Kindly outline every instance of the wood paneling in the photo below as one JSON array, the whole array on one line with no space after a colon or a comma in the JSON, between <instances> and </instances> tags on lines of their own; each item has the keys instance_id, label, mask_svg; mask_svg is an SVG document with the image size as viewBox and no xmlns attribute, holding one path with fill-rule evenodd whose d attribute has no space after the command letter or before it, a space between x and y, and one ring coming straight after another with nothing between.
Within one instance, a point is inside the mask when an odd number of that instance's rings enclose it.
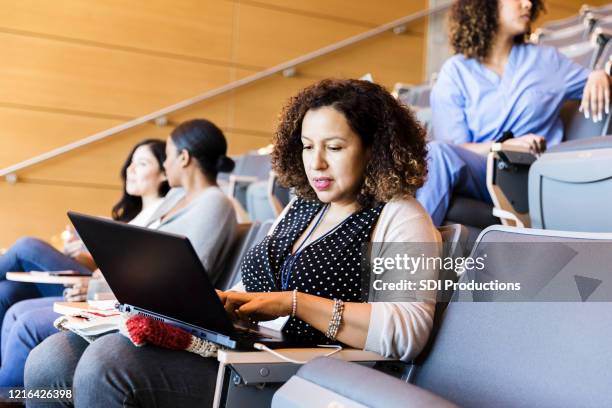
<instances>
[{"instance_id":1,"label":"wood paneling","mask_svg":"<svg viewBox=\"0 0 612 408\"><path fill-rule=\"evenodd\" d=\"M376 2L366 1L342 0L311 0L299 2L292 0L235 0L233 1L254 5L267 5L299 14L301 13L314 16L333 18L365 25L379 25L405 16L414 13L427 7L428 2L425 0L415 0L405 1L385 0Z\"/></svg>"},{"instance_id":2,"label":"wood paneling","mask_svg":"<svg viewBox=\"0 0 612 408\"><path fill-rule=\"evenodd\" d=\"M104 130L119 123L119 121L92 117L71 115L59 113L42 112L17 108L9 108L0 106L0 123L6 124L0 128L0 146L8 147L0 150L0 168L5 167L27 159L55 148L79 139L89 134Z\"/></svg>"},{"instance_id":3,"label":"wood paneling","mask_svg":"<svg viewBox=\"0 0 612 408\"><path fill-rule=\"evenodd\" d=\"M234 60L245 64L269 67L281 63L309 52L367 30L363 27L342 22L336 22L308 16L302 16L290 13L262 8L240 3L238 7L239 21L235 35L235 46Z\"/></svg>"},{"instance_id":4,"label":"wood paneling","mask_svg":"<svg viewBox=\"0 0 612 408\"><path fill-rule=\"evenodd\" d=\"M0 0L0 47L3 61L0 65L0 141L0 167L6 166L245 76L364 31L375 25L395 19L424 7L426 0L410 1L386 0L382 3L316 0L299 3L280 0L178 0L137 0L126 2L119 0L60 0L53 2L26 0L15 2ZM424 21L410 27L411 35L396 36L389 34L300 67L296 78L285 78L279 75L172 115L170 119L173 124L196 117L206 117L224 128L232 155L269 144L281 106L301 88L323 77L355 77L370 71L377 81L390 87L395 81L420 82L422 74L423 33ZM21 182L13 186L0 181L0 246L6 246L22 234L47 237L60 231L67 222L64 214L68 208L106 216L119 195L119 168L133 144L146 137L166 137L173 127L156 127L152 123L21 172Z\"/></svg>"},{"instance_id":5,"label":"wood paneling","mask_svg":"<svg viewBox=\"0 0 612 408\"><path fill-rule=\"evenodd\" d=\"M17 1L1 0L0 29L10 29L85 41L107 46L118 46L223 61L230 61L233 11L233 4L218 0L179 0L170 2L166 0L86 0L57 0L53 1L37 0L21 0Z\"/></svg>"},{"instance_id":6,"label":"wood paneling","mask_svg":"<svg viewBox=\"0 0 612 408\"><path fill-rule=\"evenodd\" d=\"M0 47L2 54L2 63L0 67L0 102L49 107L104 114L128 116L138 116L193 96L228 82L230 68L121 51L117 51L50 40L0 33Z\"/></svg>"},{"instance_id":7,"label":"wood paneling","mask_svg":"<svg viewBox=\"0 0 612 408\"><path fill-rule=\"evenodd\" d=\"M51 185L41 185L22 183L11 185L4 183L0 183L0 223L2 227L0 234L0 247L8 247L18 238L22 236L35 236L47 239L60 232L69 221L66 216L67 210L74 210L94 214L109 216L112 205L119 199L120 189L107 189Z\"/></svg>"},{"instance_id":8,"label":"wood paneling","mask_svg":"<svg viewBox=\"0 0 612 408\"><path fill-rule=\"evenodd\" d=\"M423 46L424 38L406 34L398 35L388 33L366 41L358 45L343 49L319 60L314 61L302 67L298 67L298 72L307 76L326 77L331 76L357 78L368 72L372 74L375 81L391 89L396 82L419 83L423 81L424 72L425 50Z\"/></svg>"}]
</instances>

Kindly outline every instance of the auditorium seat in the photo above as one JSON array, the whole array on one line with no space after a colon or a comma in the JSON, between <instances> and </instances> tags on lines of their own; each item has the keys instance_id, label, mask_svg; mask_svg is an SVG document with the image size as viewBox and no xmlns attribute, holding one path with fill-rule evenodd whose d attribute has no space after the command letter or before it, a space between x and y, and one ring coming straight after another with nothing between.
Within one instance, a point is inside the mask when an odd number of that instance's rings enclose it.
<instances>
[{"instance_id":1,"label":"auditorium seat","mask_svg":"<svg viewBox=\"0 0 612 408\"><path fill-rule=\"evenodd\" d=\"M307 405L309 401L316 401L321 407L339 397L362 405L392 407L411 406L413 398L416 407L426 398L434 406L444 406L444 402L432 398L432 394L461 407L501 406L510 408L532 406L559 407L564 406L596 407L609 406L612 399L612 371L608 368L612 357L612 349L609 344L612 333L612 315L609 310L612 291L608 272L612 257L612 234L573 233L494 226L483 231L472 253L473 258L488 255L484 271L464 275L462 282L477 281L520 282L521 292L483 292L457 296L446 308L430 350L424 354L412 373L410 382L431 394L416 394L413 386L402 384L392 377L355 367L352 363L335 362L331 365L314 361L304 366L297 375L299 384L304 380L310 383L308 393L300 393L289 383L278 391L274 401ZM358 393L342 385L360 381ZM386 390L385 395L377 395L380 389ZM372 377L371 382L361 380Z\"/></svg>"},{"instance_id":2,"label":"auditorium seat","mask_svg":"<svg viewBox=\"0 0 612 408\"><path fill-rule=\"evenodd\" d=\"M230 250L226 267L215 286L221 290L228 290L240 281L240 266L243 258L250 249L264 237L259 234L264 230L267 232L272 223L263 223L256 222L248 223L238 224L235 241Z\"/></svg>"},{"instance_id":3,"label":"auditorium seat","mask_svg":"<svg viewBox=\"0 0 612 408\"><path fill-rule=\"evenodd\" d=\"M546 45L560 48L571 45L588 40L588 37L590 33L590 26L594 23L586 21L585 23L580 23L557 31L549 30L537 30L535 37L537 40L537 44L542 45Z\"/></svg>"}]
</instances>

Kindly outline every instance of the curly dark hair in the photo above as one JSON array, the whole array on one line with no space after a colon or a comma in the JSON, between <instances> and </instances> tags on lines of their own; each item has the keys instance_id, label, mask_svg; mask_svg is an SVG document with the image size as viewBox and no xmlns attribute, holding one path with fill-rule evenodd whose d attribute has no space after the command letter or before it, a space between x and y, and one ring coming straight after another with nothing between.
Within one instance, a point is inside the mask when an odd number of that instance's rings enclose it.
<instances>
[{"instance_id":1,"label":"curly dark hair","mask_svg":"<svg viewBox=\"0 0 612 408\"><path fill-rule=\"evenodd\" d=\"M499 0L456 0L451 9L449 15L449 36L450 44L456 54L462 54L468 58L474 58L482 62L488 55L498 28L498 18ZM532 4L529 21L534 22L545 9L544 0L531 0ZM524 43L529 34L529 32L516 36L514 40L516 44Z\"/></svg>"},{"instance_id":2,"label":"curly dark hair","mask_svg":"<svg viewBox=\"0 0 612 408\"><path fill-rule=\"evenodd\" d=\"M274 148L272 154L272 165L282 185L295 189L297 195L306 199L317 200L316 193L309 184L302 160L302 149L301 134L303 118L309 110L327 106L332 107L344 115L350 127L360 138L364 146L371 149L372 160L367 163L363 181L357 197L358 204L363 208L371 207L381 203L385 203L395 197L414 196L416 190L422 186L427 175L425 131L408 108L402 105L388 92L381 86L367 81L353 80L325 79L306 88L290 99L282 111L274 139Z\"/></svg>"}]
</instances>

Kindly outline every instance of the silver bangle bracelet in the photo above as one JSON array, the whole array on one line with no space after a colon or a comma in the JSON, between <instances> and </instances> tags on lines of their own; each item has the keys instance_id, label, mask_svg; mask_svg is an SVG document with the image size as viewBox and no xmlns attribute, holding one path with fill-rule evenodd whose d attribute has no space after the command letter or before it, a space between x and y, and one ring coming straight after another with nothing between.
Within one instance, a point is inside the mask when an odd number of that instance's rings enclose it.
<instances>
[{"instance_id":1,"label":"silver bangle bracelet","mask_svg":"<svg viewBox=\"0 0 612 408\"><path fill-rule=\"evenodd\" d=\"M328 328L325 334L325 336L334 341L341 325L343 315L344 303L341 299L334 299L334 303L332 316L330 320Z\"/></svg>"}]
</instances>

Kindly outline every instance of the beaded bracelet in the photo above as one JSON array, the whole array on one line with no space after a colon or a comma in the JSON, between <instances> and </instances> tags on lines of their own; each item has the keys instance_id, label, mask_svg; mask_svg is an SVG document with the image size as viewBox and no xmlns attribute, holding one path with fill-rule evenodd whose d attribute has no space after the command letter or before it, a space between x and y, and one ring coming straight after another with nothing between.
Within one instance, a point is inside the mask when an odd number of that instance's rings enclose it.
<instances>
[{"instance_id":1,"label":"beaded bracelet","mask_svg":"<svg viewBox=\"0 0 612 408\"><path fill-rule=\"evenodd\" d=\"M344 302L339 299L334 299L334 304L332 316L330 320L328 328L325 334L330 340L335 340L341 324L342 320L344 306Z\"/></svg>"},{"instance_id":2,"label":"beaded bracelet","mask_svg":"<svg viewBox=\"0 0 612 408\"><path fill-rule=\"evenodd\" d=\"M292 318L296 316L297 308L297 289L294 289L292 293L292 307L291 316Z\"/></svg>"}]
</instances>

